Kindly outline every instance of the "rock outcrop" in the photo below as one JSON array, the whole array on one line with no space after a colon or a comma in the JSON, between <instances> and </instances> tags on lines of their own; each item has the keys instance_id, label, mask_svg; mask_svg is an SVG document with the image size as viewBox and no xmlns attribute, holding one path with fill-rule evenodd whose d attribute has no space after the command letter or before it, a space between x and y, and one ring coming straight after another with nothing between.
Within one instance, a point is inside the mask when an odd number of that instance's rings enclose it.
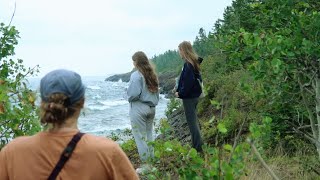
<instances>
[{"instance_id":1,"label":"rock outcrop","mask_svg":"<svg viewBox=\"0 0 320 180\"><path fill-rule=\"evenodd\" d=\"M183 144L190 144L191 146L191 140L190 131L186 120L184 111L183 107L180 107L180 108L171 113L167 118L170 125L172 129L171 133L172 137L176 138ZM166 72L159 75L159 84L161 89L161 93L166 95L166 97L173 97L173 93L171 92L175 85L175 78L178 76L177 73L170 72ZM124 82L129 82L132 71L127 73L114 75L107 78L104 80L107 81L117 82L121 79ZM163 139L162 135L158 135L160 136L156 138L158 138Z\"/></svg>"},{"instance_id":2,"label":"rock outcrop","mask_svg":"<svg viewBox=\"0 0 320 180\"><path fill-rule=\"evenodd\" d=\"M175 84L175 78L178 76L177 73L171 72L164 72L166 73L161 73L159 76L159 85L161 89L160 93L162 94L166 94L167 99L168 98L173 97L173 93L170 91L174 88ZM124 82L129 82L131 74L135 71L131 71L131 72L121 74L117 74L109 77L104 80L107 81L117 82L120 80L122 80Z\"/></svg>"},{"instance_id":3,"label":"rock outcrop","mask_svg":"<svg viewBox=\"0 0 320 180\"><path fill-rule=\"evenodd\" d=\"M129 82L130 78L131 75L133 71L130 72L121 74L117 74L109 77L104 80L107 81L118 82L120 79L124 82Z\"/></svg>"},{"instance_id":4,"label":"rock outcrop","mask_svg":"<svg viewBox=\"0 0 320 180\"><path fill-rule=\"evenodd\" d=\"M166 73L161 73L159 76L159 85L161 88L161 92L162 94L166 94L168 96L167 98L172 96L173 95L171 91L174 88L175 84L175 79L178 75L176 73L170 72L164 72Z\"/></svg>"},{"instance_id":5,"label":"rock outcrop","mask_svg":"<svg viewBox=\"0 0 320 180\"><path fill-rule=\"evenodd\" d=\"M180 107L180 108L176 110L168 116L168 122L172 128L173 133L174 137L178 139L183 145L186 144L190 144L191 146L191 137L189 128L186 120L184 111L183 107Z\"/></svg>"}]
</instances>

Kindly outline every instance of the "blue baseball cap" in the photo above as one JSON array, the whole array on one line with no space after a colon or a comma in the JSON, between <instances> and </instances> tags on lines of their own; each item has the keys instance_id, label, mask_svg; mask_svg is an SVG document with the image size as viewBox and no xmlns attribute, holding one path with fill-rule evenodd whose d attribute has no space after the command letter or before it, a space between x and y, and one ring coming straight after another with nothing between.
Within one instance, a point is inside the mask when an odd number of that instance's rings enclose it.
<instances>
[{"instance_id":1,"label":"blue baseball cap","mask_svg":"<svg viewBox=\"0 0 320 180\"><path fill-rule=\"evenodd\" d=\"M85 87L82 82L81 77L78 73L68 70L63 69L59 69L50 72L44 76L41 80L40 85L40 91L41 97L43 101L48 102L48 97L53 94L56 93L61 93L65 95L69 98L69 105L72 105L83 97L85 93Z\"/></svg>"}]
</instances>

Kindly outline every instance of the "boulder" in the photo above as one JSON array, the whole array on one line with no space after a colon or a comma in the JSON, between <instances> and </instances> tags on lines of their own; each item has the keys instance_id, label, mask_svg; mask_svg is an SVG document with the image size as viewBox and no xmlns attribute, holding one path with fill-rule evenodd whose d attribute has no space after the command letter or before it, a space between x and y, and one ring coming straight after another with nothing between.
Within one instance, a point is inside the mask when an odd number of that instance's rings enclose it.
<instances>
[{"instance_id":1,"label":"boulder","mask_svg":"<svg viewBox=\"0 0 320 180\"><path fill-rule=\"evenodd\" d=\"M172 95L172 92L171 92L175 85L175 78L178 76L177 73L173 72L165 72L160 74L159 75L159 85L162 89L162 94L169 94L171 93Z\"/></svg>"},{"instance_id":2,"label":"boulder","mask_svg":"<svg viewBox=\"0 0 320 180\"><path fill-rule=\"evenodd\" d=\"M121 74L117 74L109 77L104 80L107 81L118 82L120 79L124 82L129 82L130 78L131 75L133 71L130 72Z\"/></svg>"},{"instance_id":3,"label":"boulder","mask_svg":"<svg viewBox=\"0 0 320 180\"><path fill-rule=\"evenodd\" d=\"M168 122L172 128L173 130L174 137L178 139L183 145L186 144L190 144L191 146L191 137L189 128L185 117L185 113L183 107L180 107L180 108L171 113L168 117Z\"/></svg>"},{"instance_id":4,"label":"boulder","mask_svg":"<svg viewBox=\"0 0 320 180\"><path fill-rule=\"evenodd\" d=\"M160 93L162 94L166 94L166 98L173 97L173 93L171 92L175 85L175 78L178 76L177 73L173 72L163 72L165 73L161 73L158 77L159 79ZM124 82L129 82L131 74L135 71L131 71L131 72L121 74L117 74L109 77L104 80L107 81L117 82L120 80L122 80Z\"/></svg>"}]
</instances>

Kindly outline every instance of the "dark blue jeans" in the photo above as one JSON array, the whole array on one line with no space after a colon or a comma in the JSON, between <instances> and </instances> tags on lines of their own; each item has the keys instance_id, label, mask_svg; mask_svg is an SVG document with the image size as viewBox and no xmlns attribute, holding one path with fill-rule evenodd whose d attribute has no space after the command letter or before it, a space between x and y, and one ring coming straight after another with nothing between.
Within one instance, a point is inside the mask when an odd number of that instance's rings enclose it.
<instances>
[{"instance_id":1,"label":"dark blue jeans","mask_svg":"<svg viewBox=\"0 0 320 180\"><path fill-rule=\"evenodd\" d=\"M201 136L198 119L197 118L197 113L196 115L197 110L198 98L194 98L190 99L183 99L183 103L186 119L190 130L192 142L192 146L199 152L203 151L202 150L202 147L201 147L203 143Z\"/></svg>"}]
</instances>

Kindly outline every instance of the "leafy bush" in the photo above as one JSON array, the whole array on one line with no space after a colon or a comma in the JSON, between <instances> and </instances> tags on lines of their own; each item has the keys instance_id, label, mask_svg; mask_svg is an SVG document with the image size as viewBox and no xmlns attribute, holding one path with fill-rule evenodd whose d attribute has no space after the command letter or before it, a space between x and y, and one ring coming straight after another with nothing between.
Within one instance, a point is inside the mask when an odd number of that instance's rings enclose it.
<instances>
[{"instance_id":1,"label":"leafy bush","mask_svg":"<svg viewBox=\"0 0 320 180\"><path fill-rule=\"evenodd\" d=\"M38 65L34 68L27 68L23 65L23 61L20 59L14 60L10 58L15 54L15 47L18 43L17 38L19 38L19 32L12 26L10 27L0 23L0 30L1 34L0 39L0 95L0 148L2 147L12 139L18 136L35 134L37 132L41 129L39 120L37 107L35 106L36 94L27 87L26 77L33 75L38 71Z\"/></svg>"},{"instance_id":2,"label":"leafy bush","mask_svg":"<svg viewBox=\"0 0 320 180\"><path fill-rule=\"evenodd\" d=\"M148 162L153 165L154 168L149 172L143 176L149 179L218 179L222 178L229 179L237 179L244 175L246 171L245 163L250 151L250 146L246 143L239 144L233 148L230 144L224 144L217 147L206 145L203 146L203 153L197 153L196 150L187 145L184 146L172 137L173 140L168 140L158 139L150 144L154 146L155 152L155 157ZM164 133L170 131L165 129L167 126L163 123L164 126L159 128ZM219 134L224 132L227 130L220 127Z\"/></svg>"},{"instance_id":3,"label":"leafy bush","mask_svg":"<svg viewBox=\"0 0 320 180\"><path fill-rule=\"evenodd\" d=\"M171 98L167 105L167 107L165 113L167 117L169 114L171 114L176 110L182 106L182 103L180 99L176 98Z\"/></svg>"}]
</instances>

